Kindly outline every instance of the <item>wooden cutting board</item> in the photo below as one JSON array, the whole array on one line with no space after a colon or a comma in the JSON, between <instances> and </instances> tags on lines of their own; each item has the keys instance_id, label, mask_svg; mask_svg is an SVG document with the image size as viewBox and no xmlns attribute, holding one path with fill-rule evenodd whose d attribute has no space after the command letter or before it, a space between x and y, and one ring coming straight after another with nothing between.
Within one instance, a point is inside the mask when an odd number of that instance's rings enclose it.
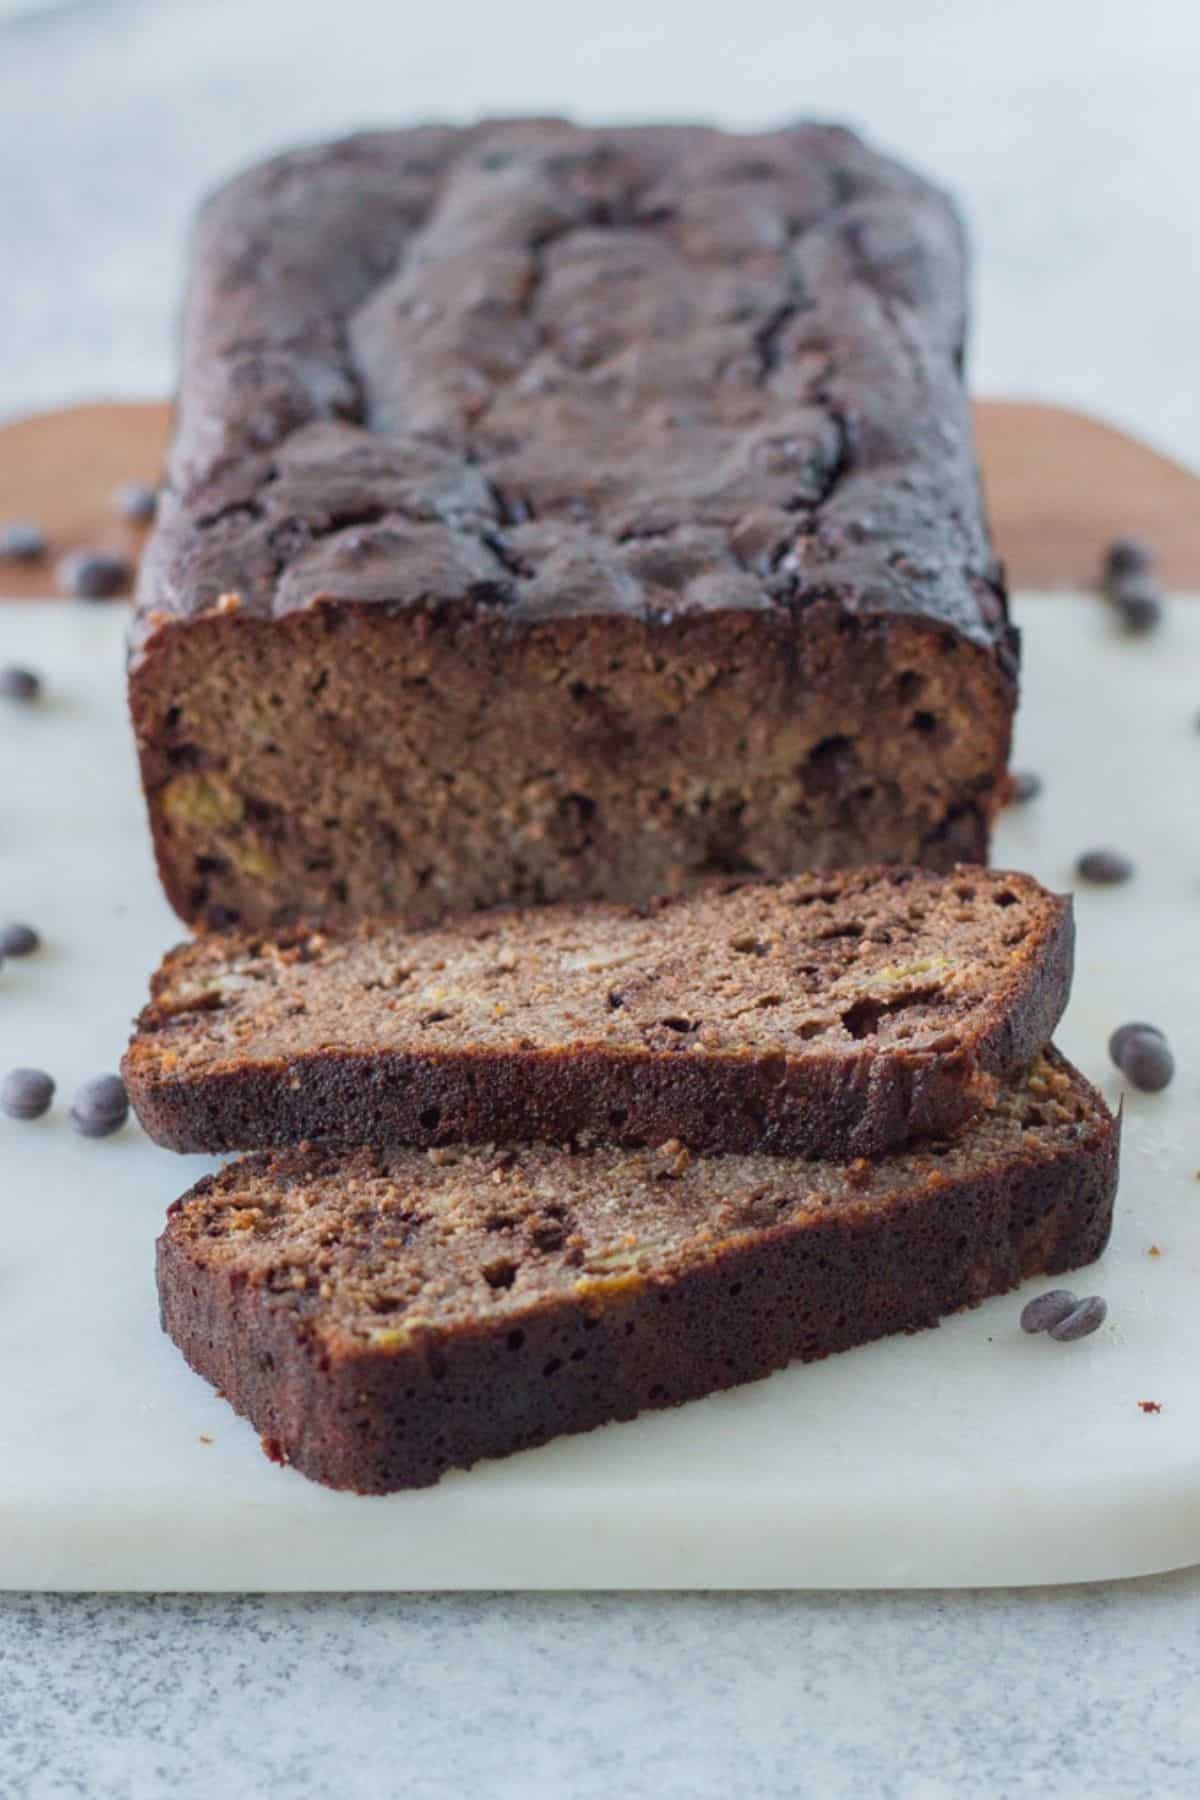
<instances>
[{"instance_id":1,"label":"wooden cutting board","mask_svg":"<svg viewBox=\"0 0 1200 1800\"><path fill-rule=\"evenodd\" d=\"M976 410L981 459L994 531L1014 589L1092 585L1103 546L1121 532L1145 535L1160 551L1162 576L1171 587L1200 591L1200 476L1105 424L1063 408L1005 400L982 400ZM111 494L119 482L157 479L169 427L169 408L161 402L92 404L40 414L0 427L0 519L35 520L48 534L55 555L75 546L101 546L136 555L143 533L113 516ZM0 585L27 598L54 595L53 556L42 565L5 567Z\"/></svg>"}]
</instances>

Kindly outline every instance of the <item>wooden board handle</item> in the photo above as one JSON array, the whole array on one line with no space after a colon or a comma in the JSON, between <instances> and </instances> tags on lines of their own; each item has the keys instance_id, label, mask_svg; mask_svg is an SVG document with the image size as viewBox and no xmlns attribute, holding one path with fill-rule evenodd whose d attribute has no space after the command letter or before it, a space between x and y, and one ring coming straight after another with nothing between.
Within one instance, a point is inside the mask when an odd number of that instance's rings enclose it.
<instances>
[{"instance_id":1,"label":"wooden board handle","mask_svg":"<svg viewBox=\"0 0 1200 1800\"><path fill-rule=\"evenodd\" d=\"M1145 535L1160 551L1162 577L1173 587L1200 591L1200 476L1107 425L1063 408L1014 401L984 400L977 404L976 418L984 480L997 544L1015 587L1092 586L1105 544L1120 533ZM136 553L144 533L115 516L110 497L120 482L157 480L169 427L169 408L161 402L92 404L33 416L0 428L0 519L28 519L39 524L51 539L53 554L43 566L0 565L0 590L26 597L54 594L53 560L62 550L87 545Z\"/></svg>"}]
</instances>

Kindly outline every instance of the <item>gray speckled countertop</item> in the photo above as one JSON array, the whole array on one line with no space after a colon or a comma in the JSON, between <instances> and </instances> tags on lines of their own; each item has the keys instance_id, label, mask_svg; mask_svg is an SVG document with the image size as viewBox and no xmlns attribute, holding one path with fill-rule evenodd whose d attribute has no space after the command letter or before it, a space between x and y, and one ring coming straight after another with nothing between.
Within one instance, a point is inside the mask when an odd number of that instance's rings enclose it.
<instances>
[{"instance_id":1,"label":"gray speckled countertop","mask_svg":"<svg viewBox=\"0 0 1200 1800\"><path fill-rule=\"evenodd\" d=\"M585 16L552 0L450 0L418 9L383 0L110 0L22 10L22 0L0 0L0 208L7 248L0 339L0 414L101 393L156 393L166 385L185 220L196 193L230 166L279 142L372 121L489 110L571 110L603 117L721 115L734 124L804 112L845 116L950 179L969 202L978 249L977 385L1092 408L1192 460L1200 456L1200 419L1191 384L1200 235L1177 178L1200 148L1193 93L1200 23L1194 0L953 7L937 0L867 1L818 13L776 0L745 0L733 13L687 0L614 0ZM1096 1588L976 1594L157 1598L0 1595L0 1795L5 1800L146 1800L158 1796L521 1796L817 1796L821 1800L1006 1800L1010 1796L1194 1796L1200 1789L1200 1572Z\"/></svg>"},{"instance_id":2,"label":"gray speckled countertop","mask_svg":"<svg viewBox=\"0 0 1200 1800\"><path fill-rule=\"evenodd\" d=\"M11 1597L0 1610L0 1791L7 1796L205 1797L302 1795L309 1799L571 1796L583 1800L765 1800L958 1800L1121 1795L1124 1800L1165 1800L1197 1794L1200 1736L1195 1676L1200 1660L1200 1574L1102 1587L954 1595L496 1596L201 1598Z\"/></svg>"}]
</instances>

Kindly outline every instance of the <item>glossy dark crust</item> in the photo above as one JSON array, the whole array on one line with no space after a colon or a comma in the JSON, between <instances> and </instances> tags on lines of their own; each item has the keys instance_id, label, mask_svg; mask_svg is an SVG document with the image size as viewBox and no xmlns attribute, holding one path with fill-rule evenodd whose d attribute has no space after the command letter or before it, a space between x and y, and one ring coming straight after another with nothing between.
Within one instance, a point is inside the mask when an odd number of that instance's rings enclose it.
<instances>
[{"instance_id":1,"label":"glossy dark crust","mask_svg":"<svg viewBox=\"0 0 1200 1800\"><path fill-rule=\"evenodd\" d=\"M700 127L588 130L545 119L372 134L283 156L250 170L212 198L198 224L169 484L142 579L139 636L207 612L233 590L245 614L278 618L326 597L421 605L471 596L513 619L654 608L653 575L636 575L630 544L687 532L686 570L695 605L760 608L831 593L853 610L921 615L1009 658L1012 647L1000 578L983 525L960 367L965 332L964 249L958 217L943 193L838 127L809 124L744 138ZM793 553L775 570L729 544L751 538L750 513L760 538L785 529ZM670 363L683 340L687 367Z\"/></svg>"},{"instance_id":2,"label":"glossy dark crust","mask_svg":"<svg viewBox=\"0 0 1200 1800\"><path fill-rule=\"evenodd\" d=\"M634 1148L677 1138L694 1151L828 1157L880 1154L921 1136L953 1131L980 1110L990 1094L988 1080L1021 1070L1050 1039L1070 997L1075 929L1070 898L1045 894L1044 934L1010 992L997 1001L979 1034L956 1051L909 1051L893 1044L884 1052L858 1046L802 1058L756 1053L701 1056L682 1051L591 1053L568 1046L552 1051L396 1052L330 1050L240 1066L220 1073L175 1072L159 1054L160 1014L152 998L121 1068L137 1117L153 1140L173 1150L219 1152L288 1146L301 1142L433 1145L544 1140L563 1143L583 1136ZM152 983L156 994L171 983L170 956Z\"/></svg>"},{"instance_id":3,"label":"glossy dark crust","mask_svg":"<svg viewBox=\"0 0 1200 1800\"><path fill-rule=\"evenodd\" d=\"M158 1246L161 1323L188 1360L262 1435L268 1453L321 1483L366 1494L430 1485L450 1470L760 1378L794 1360L814 1360L891 1333L921 1329L1037 1274L1055 1274L1093 1261L1108 1242L1117 1174L1119 1127L1094 1095L1095 1118L1050 1154L1044 1148L963 1181L939 1177L936 1157L927 1186L898 1204L881 1201L800 1224L750 1232L678 1278L656 1275L613 1295L553 1299L501 1322L428 1335L400 1350L330 1352L238 1276L213 1271L187 1240L179 1216L191 1200L202 1201L212 1177L177 1202Z\"/></svg>"},{"instance_id":4,"label":"glossy dark crust","mask_svg":"<svg viewBox=\"0 0 1200 1800\"><path fill-rule=\"evenodd\" d=\"M836 616L852 632L904 631L904 663L927 672L954 646L981 756L898 850L855 843L853 815L839 823L838 859L984 860L1016 692L1016 639L982 514L964 386L964 242L954 208L942 193L837 127L809 125L744 138L702 128L586 130L544 119L372 134L283 156L242 175L210 200L196 231L175 439L155 530L143 565L132 648L131 699L160 870L172 904L195 924L337 914L339 867L307 884L252 875L238 883L205 868L228 850L174 837L161 794L182 769L222 768L221 732L172 734L173 699L193 681L178 653L180 633L205 660L246 659L255 625L273 627L279 667L325 657L307 626L374 634L398 667L420 651L420 625L474 639L491 683L503 682L512 636L537 634L570 663L584 622L604 620L607 648L589 642L571 685L604 689L606 670L661 656L669 673L694 657L762 669L764 685ZM519 891L520 874L450 905L568 896L570 889L635 898L614 848L540 893ZM254 803L261 737L231 712L228 764ZM751 864L766 874L833 858L798 841ZM857 731L851 678L835 672L847 734ZM762 621L758 645L746 642L746 618ZM803 708L803 680L780 717ZM414 917L431 896L405 893Z\"/></svg>"}]
</instances>

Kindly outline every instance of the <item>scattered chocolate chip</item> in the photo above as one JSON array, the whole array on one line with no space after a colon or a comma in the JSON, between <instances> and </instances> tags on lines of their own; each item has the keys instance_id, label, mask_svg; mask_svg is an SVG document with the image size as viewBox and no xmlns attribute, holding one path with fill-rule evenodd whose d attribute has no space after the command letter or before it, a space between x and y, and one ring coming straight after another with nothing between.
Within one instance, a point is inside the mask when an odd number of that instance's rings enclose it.
<instances>
[{"instance_id":1,"label":"scattered chocolate chip","mask_svg":"<svg viewBox=\"0 0 1200 1800\"><path fill-rule=\"evenodd\" d=\"M1146 1414L1159 1414L1162 1410L1162 1404L1152 1400L1139 1400L1137 1403L1140 1410Z\"/></svg>"},{"instance_id":2,"label":"scattered chocolate chip","mask_svg":"<svg viewBox=\"0 0 1200 1800\"><path fill-rule=\"evenodd\" d=\"M1166 1040L1161 1033L1152 1028L1148 1030L1133 1031L1123 1041L1119 1058L1114 1058L1123 1074L1133 1087L1145 1092L1158 1092L1165 1088L1173 1078L1175 1067L1174 1057Z\"/></svg>"},{"instance_id":3,"label":"scattered chocolate chip","mask_svg":"<svg viewBox=\"0 0 1200 1800\"><path fill-rule=\"evenodd\" d=\"M1104 594L1113 605L1125 630L1132 635L1142 635L1155 629L1161 622L1164 610L1164 592L1153 572L1155 559L1152 549L1144 540L1134 537L1121 537L1110 546L1105 555L1101 581Z\"/></svg>"},{"instance_id":4,"label":"scattered chocolate chip","mask_svg":"<svg viewBox=\"0 0 1200 1800\"><path fill-rule=\"evenodd\" d=\"M37 699L41 691L41 681L36 672L16 665L10 665L0 668L0 698L23 702L31 702Z\"/></svg>"},{"instance_id":5,"label":"scattered chocolate chip","mask_svg":"<svg viewBox=\"0 0 1200 1800\"><path fill-rule=\"evenodd\" d=\"M1108 849L1094 849L1081 854L1076 863L1076 873L1083 879L1098 885L1114 885L1122 883L1131 878L1134 872L1134 865L1131 859L1119 851Z\"/></svg>"},{"instance_id":6,"label":"scattered chocolate chip","mask_svg":"<svg viewBox=\"0 0 1200 1800\"><path fill-rule=\"evenodd\" d=\"M139 482L129 482L119 485L112 497L113 507L120 515L133 523L144 524L152 522L155 516L157 505L157 490L147 484Z\"/></svg>"},{"instance_id":7,"label":"scattered chocolate chip","mask_svg":"<svg viewBox=\"0 0 1200 1800\"><path fill-rule=\"evenodd\" d=\"M1032 771L1013 772L1011 786L1011 798L1014 803L1023 804L1032 800L1040 795L1044 786L1043 777Z\"/></svg>"},{"instance_id":8,"label":"scattered chocolate chip","mask_svg":"<svg viewBox=\"0 0 1200 1800\"><path fill-rule=\"evenodd\" d=\"M1155 559L1154 552L1144 539L1131 535L1124 535L1111 542L1105 553L1103 568L1103 582L1106 587L1129 576L1151 574Z\"/></svg>"},{"instance_id":9,"label":"scattered chocolate chip","mask_svg":"<svg viewBox=\"0 0 1200 1800\"><path fill-rule=\"evenodd\" d=\"M1143 577L1135 581L1124 582L1116 587L1111 596L1124 629L1135 636L1145 634L1157 628L1163 617L1164 605L1163 592L1156 582Z\"/></svg>"},{"instance_id":10,"label":"scattered chocolate chip","mask_svg":"<svg viewBox=\"0 0 1200 1800\"><path fill-rule=\"evenodd\" d=\"M21 923L11 923L0 927L0 956L20 957L30 954L41 946L38 933L29 925Z\"/></svg>"},{"instance_id":11,"label":"scattered chocolate chip","mask_svg":"<svg viewBox=\"0 0 1200 1800\"><path fill-rule=\"evenodd\" d=\"M44 1071L26 1068L18 1068L11 1071L0 1084L0 1109L10 1118L21 1120L32 1120L42 1116L49 1109L55 1089L54 1080Z\"/></svg>"},{"instance_id":12,"label":"scattered chocolate chip","mask_svg":"<svg viewBox=\"0 0 1200 1800\"><path fill-rule=\"evenodd\" d=\"M48 546L46 537L39 527L27 521L11 521L0 526L0 559L21 562L37 562L45 556Z\"/></svg>"},{"instance_id":13,"label":"scattered chocolate chip","mask_svg":"<svg viewBox=\"0 0 1200 1800\"><path fill-rule=\"evenodd\" d=\"M1058 1289L1048 1291L1031 1300L1024 1308L1020 1316L1020 1326L1023 1331L1032 1334L1046 1331L1073 1313L1079 1305L1078 1297L1069 1290Z\"/></svg>"},{"instance_id":14,"label":"scattered chocolate chip","mask_svg":"<svg viewBox=\"0 0 1200 1800\"><path fill-rule=\"evenodd\" d=\"M74 597L85 599L103 599L119 594L130 584L132 569L128 558L105 550L80 550L68 554L59 560L55 574L61 591Z\"/></svg>"},{"instance_id":15,"label":"scattered chocolate chip","mask_svg":"<svg viewBox=\"0 0 1200 1800\"><path fill-rule=\"evenodd\" d=\"M1108 1043L1108 1052L1113 1063L1120 1068L1125 1048L1130 1038L1138 1034L1147 1033L1162 1038L1166 1035L1157 1027L1146 1022L1128 1022L1118 1027L1110 1036Z\"/></svg>"},{"instance_id":16,"label":"scattered chocolate chip","mask_svg":"<svg viewBox=\"0 0 1200 1800\"><path fill-rule=\"evenodd\" d=\"M71 1123L81 1135L97 1138L112 1134L124 1124L128 1115L128 1099L124 1085L119 1076L109 1074L97 1077L83 1084L76 1094L70 1114Z\"/></svg>"},{"instance_id":17,"label":"scattered chocolate chip","mask_svg":"<svg viewBox=\"0 0 1200 1800\"><path fill-rule=\"evenodd\" d=\"M1058 1341L1071 1341L1089 1335L1102 1325L1107 1316L1107 1304L1101 1296L1089 1296L1081 1301L1071 1312L1048 1328L1049 1335Z\"/></svg>"}]
</instances>

